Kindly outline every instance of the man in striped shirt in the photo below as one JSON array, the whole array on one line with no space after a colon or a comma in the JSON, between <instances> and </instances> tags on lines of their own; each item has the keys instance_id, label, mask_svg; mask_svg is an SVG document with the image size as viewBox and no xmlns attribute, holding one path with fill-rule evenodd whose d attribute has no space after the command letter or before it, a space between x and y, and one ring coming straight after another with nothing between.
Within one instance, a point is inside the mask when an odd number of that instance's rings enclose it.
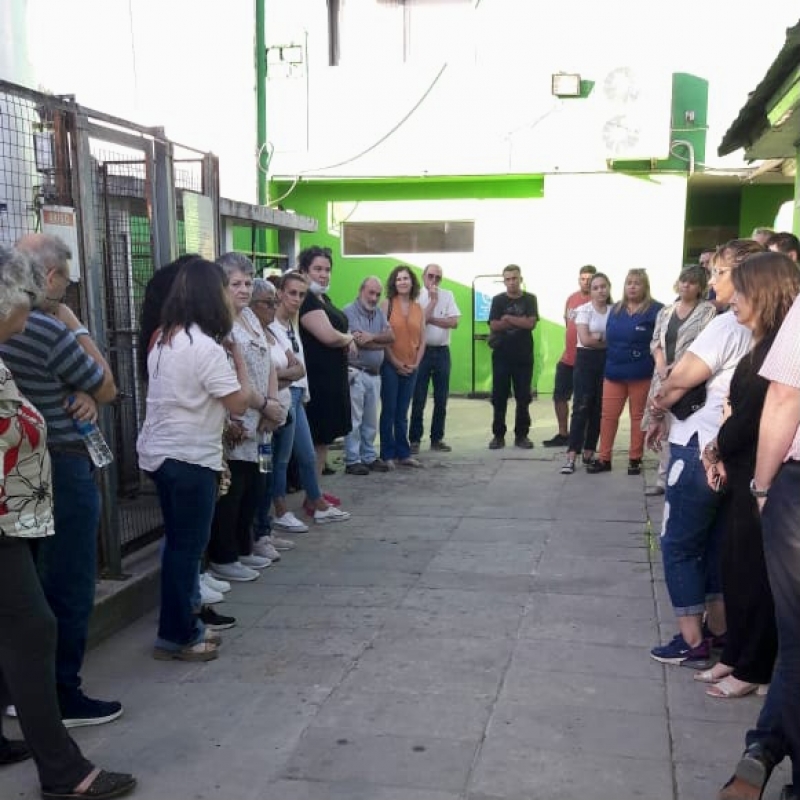
<instances>
[{"instance_id":1,"label":"man in striped shirt","mask_svg":"<svg viewBox=\"0 0 800 800\"><path fill-rule=\"evenodd\" d=\"M43 299L31 313L24 331L8 340L0 350L23 395L34 404L45 418L52 470L55 535L38 544L37 563L44 592L58 623L56 678L62 717L66 726L96 725L118 718L122 712L121 704L88 698L81 690L80 674L86 647L89 620L94 604L100 498L88 452L74 426L74 419L97 419L97 403L110 403L116 396L116 388L110 367L75 314L62 302L70 281L69 262L70 250L58 237L32 233L17 242L17 249L28 257L37 282L43 287Z\"/></svg>"}]
</instances>

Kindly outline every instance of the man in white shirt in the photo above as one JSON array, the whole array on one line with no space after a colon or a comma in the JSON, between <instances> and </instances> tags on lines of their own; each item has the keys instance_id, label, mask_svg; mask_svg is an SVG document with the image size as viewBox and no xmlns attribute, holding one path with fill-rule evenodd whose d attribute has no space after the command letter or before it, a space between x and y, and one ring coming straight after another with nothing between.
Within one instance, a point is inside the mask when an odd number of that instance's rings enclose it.
<instances>
[{"instance_id":1,"label":"man in white shirt","mask_svg":"<svg viewBox=\"0 0 800 800\"><path fill-rule=\"evenodd\" d=\"M428 264L423 271L423 287L418 298L425 315L425 328L426 350L419 367L413 400L409 436L412 453L418 454L423 433L423 417L428 391L429 383L433 382L433 411L430 434L431 450L449 453L452 448L444 441L445 423L451 365L450 351L449 347L451 331L457 327L461 313L456 304L453 293L440 287L443 276L442 266L435 264Z\"/></svg>"}]
</instances>

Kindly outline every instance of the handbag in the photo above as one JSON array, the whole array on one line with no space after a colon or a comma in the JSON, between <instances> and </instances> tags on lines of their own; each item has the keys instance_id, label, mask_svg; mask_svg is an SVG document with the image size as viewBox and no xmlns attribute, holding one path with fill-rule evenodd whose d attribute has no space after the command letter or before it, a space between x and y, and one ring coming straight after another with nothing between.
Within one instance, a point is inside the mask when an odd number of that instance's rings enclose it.
<instances>
[{"instance_id":1,"label":"handbag","mask_svg":"<svg viewBox=\"0 0 800 800\"><path fill-rule=\"evenodd\" d=\"M686 419L704 406L707 398L706 383L702 383L689 390L671 407L670 411L677 419L682 421Z\"/></svg>"},{"instance_id":2,"label":"handbag","mask_svg":"<svg viewBox=\"0 0 800 800\"><path fill-rule=\"evenodd\" d=\"M502 332L496 332L492 331L489 335L487 339L487 344L490 349L495 349L500 346L501 342L503 341L504 335Z\"/></svg>"}]
</instances>

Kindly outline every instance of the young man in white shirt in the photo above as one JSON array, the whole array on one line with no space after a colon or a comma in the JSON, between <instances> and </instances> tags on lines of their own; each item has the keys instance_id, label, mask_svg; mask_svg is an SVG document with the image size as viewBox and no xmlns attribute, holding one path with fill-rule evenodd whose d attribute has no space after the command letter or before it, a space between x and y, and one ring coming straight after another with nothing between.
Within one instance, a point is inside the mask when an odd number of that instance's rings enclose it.
<instances>
[{"instance_id":1,"label":"young man in white shirt","mask_svg":"<svg viewBox=\"0 0 800 800\"><path fill-rule=\"evenodd\" d=\"M424 310L426 349L419 368L413 399L409 435L412 455L418 453L423 433L423 417L429 384L433 383L433 411L430 434L431 450L449 453L452 448L444 440L446 412L451 368L451 361L449 348L451 331L457 327L461 313L457 306L452 292L440 287L443 276L442 267L436 264L428 264L423 271L423 287L420 293L419 302Z\"/></svg>"}]
</instances>

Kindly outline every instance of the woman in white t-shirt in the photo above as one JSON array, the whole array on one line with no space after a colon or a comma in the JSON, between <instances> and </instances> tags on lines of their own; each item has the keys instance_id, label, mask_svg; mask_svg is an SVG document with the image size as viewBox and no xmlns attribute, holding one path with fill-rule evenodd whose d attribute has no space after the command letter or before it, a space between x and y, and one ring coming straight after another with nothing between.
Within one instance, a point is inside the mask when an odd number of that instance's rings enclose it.
<instances>
[{"instance_id":1,"label":"woman in white t-shirt","mask_svg":"<svg viewBox=\"0 0 800 800\"><path fill-rule=\"evenodd\" d=\"M231 305L227 296L225 275L219 266L199 258L184 266L175 279L163 309L161 331L148 357L149 378L145 421L137 443L140 466L155 482L164 519L165 541L162 555L160 620L153 657L163 660L205 661L218 657L216 643L206 634L194 601L200 560L209 536L222 466L222 432L227 412L242 416L248 408L266 410L268 398L251 388L243 358L228 338L233 324Z\"/></svg>"},{"instance_id":2,"label":"woman in white t-shirt","mask_svg":"<svg viewBox=\"0 0 800 800\"><path fill-rule=\"evenodd\" d=\"M566 462L561 469L561 474L574 474L577 453L583 449L583 463L589 463L594 455L599 436L602 404L602 392L606 353L605 331L609 308L611 287L610 281L604 273L595 273L590 284L591 301L577 308L575 320L578 336L576 358L573 375L573 404Z\"/></svg>"}]
</instances>

